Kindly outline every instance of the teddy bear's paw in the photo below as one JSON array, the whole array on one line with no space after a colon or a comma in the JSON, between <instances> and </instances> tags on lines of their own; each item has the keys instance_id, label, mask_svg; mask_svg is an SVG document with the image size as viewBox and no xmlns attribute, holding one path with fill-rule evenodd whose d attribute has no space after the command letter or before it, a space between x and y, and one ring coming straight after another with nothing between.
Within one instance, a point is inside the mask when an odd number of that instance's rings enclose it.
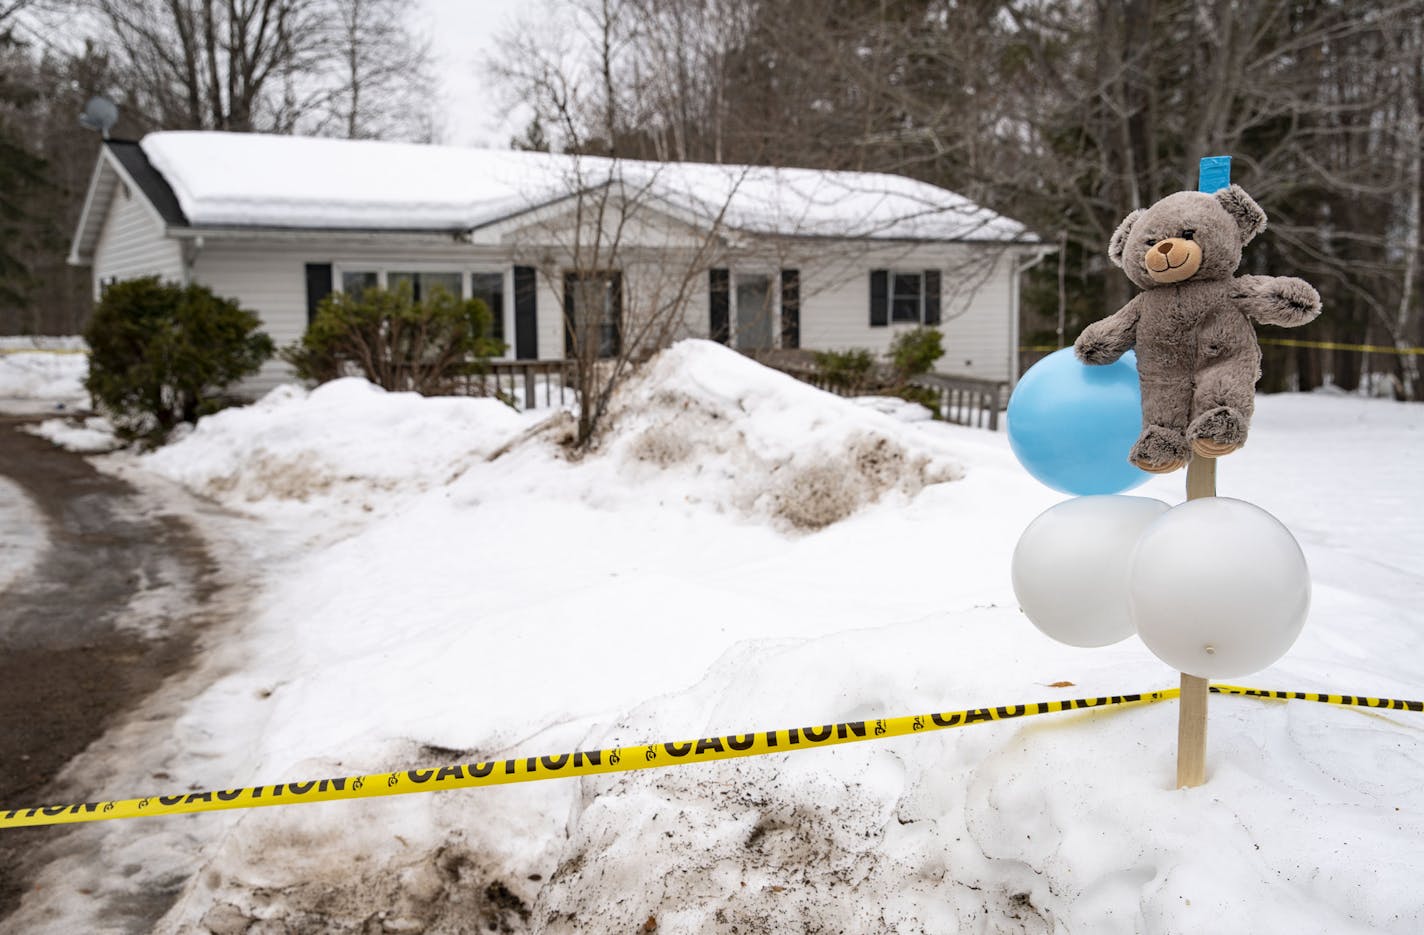
<instances>
[{"instance_id":1,"label":"teddy bear's paw","mask_svg":"<svg viewBox=\"0 0 1424 935\"><path fill-rule=\"evenodd\" d=\"M1245 443L1248 425L1246 418L1237 409L1222 406L1209 410L1196 418L1189 427L1187 435L1190 439L1193 452L1204 458L1217 458L1233 452Z\"/></svg>"},{"instance_id":2,"label":"teddy bear's paw","mask_svg":"<svg viewBox=\"0 0 1424 935\"><path fill-rule=\"evenodd\" d=\"M1178 470L1186 464L1191 450L1184 435L1173 429L1153 425L1144 430L1129 455L1129 460L1139 468L1150 473L1164 474Z\"/></svg>"},{"instance_id":3,"label":"teddy bear's paw","mask_svg":"<svg viewBox=\"0 0 1424 935\"><path fill-rule=\"evenodd\" d=\"M1113 363L1122 355L1122 351L1114 348L1106 340L1095 338L1085 333L1078 338L1074 345L1075 355L1081 363L1092 365L1104 365Z\"/></svg>"}]
</instances>

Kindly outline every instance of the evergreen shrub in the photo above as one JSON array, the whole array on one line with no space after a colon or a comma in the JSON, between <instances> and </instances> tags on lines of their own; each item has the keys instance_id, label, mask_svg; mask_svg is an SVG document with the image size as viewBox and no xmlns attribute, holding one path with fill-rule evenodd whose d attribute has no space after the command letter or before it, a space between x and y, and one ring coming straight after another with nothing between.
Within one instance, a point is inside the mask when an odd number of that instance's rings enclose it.
<instances>
[{"instance_id":1,"label":"evergreen shrub","mask_svg":"<svg viewBox=\"0 0 1424 935\"><path fill-rule=\"evenodd\" d=\"M232 384L258 371L274 350L270 337L258 330L259 316L199 285L181 286L148 277L114 283L106 288L84 335L91 351L86 386L97 406L107 413L122 436L160 443L179 423L190 423L230 402L223 391Z\"/></svg>"}]
</instances>

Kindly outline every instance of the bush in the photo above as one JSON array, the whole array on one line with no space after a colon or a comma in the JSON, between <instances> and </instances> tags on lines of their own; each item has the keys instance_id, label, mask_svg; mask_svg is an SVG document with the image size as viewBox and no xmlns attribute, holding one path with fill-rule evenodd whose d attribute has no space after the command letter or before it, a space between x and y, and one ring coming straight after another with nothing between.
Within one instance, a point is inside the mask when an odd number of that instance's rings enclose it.
<instances>
[{"instance_id":1,"label":"bush","mask_svg":"<svg viewBox=\"0 0 1424 935\"><path fill-rule=\"evenodd\" d=\"M913 377L930 372L934 364L944 353L941 334L937 329L921 327L898 334L891 345L888 355L898 384L903 386Z\"/></svg>"},{"instance_id":2,"label":"bush","mask_svg":"<svg viewBox=\"0 0 1424 935\"><path fill-rule=\"evenodd\" d=\"M490 357L503 353L506 344L490 336L493 320L487 305L480 299L460 301L441 288L421 302L413 301L408 285L394 291L366 289L357 297L343 293L331 293L320 303L314 320L300 342L283 350L282 355L304 379L323 383L354 371L389 391L411 390L428 396L449 392L458 377L481 372Z\"/></svg>"},{"instance_id":3,"label":"bush","mask_svg":"<svg viewBox=\"0 0 1424 935\"><path fill-rule=\"evenodd\" d=\"M819 374L830 389L853 394L866 391L873 385L874 358L870 351L865 349L853 349L845 351L819 351L814 353L814 360Z\"/></svg>"},{"instance_id":4,"label":"bush","mask_svg":"<svg viewBox=\"0 0 1424 935\"><path fill-rule=\"evenodd\" d=\"M261 322L257 315L199 285L181 286L148 277L119 282L107 287L84 334L90 349L90 366L85 385L97 404L109 413L123 437L162 441L177 424L192 421L224 405L223 389L258 370L274 351L270 337L256 330Z\"/></svg>"}]
</instances>

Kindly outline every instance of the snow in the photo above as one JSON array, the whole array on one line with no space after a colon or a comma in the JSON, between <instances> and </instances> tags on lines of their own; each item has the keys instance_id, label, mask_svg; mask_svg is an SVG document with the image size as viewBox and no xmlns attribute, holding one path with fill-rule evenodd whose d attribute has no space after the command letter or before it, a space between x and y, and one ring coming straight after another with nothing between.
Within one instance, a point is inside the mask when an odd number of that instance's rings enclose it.
<instances>
[{"instance_id":1,"label":"snow","mask_svg":"<svg viewBox=\"0 0 1424 935\"><path fill-rule=\"evenodd\" d=\"M86 406L90 398L82 383L87 375L88 359L82 338L70 337L48 338L0 337L0 400L55 403L57 408Z\"/></svg>"},{"instance_id":2,"label":"snow","mask_svg":"<svg viewBox=\"0 0 1424 935\"><path fill-rule=\"evenodd\" d=\"M59 447L79 453L89 454L109 452L119 447L122 443L117 437L113 426L108 419L101 417L88 417L81 419L47 419L37 424L24 426L23 430L40 437L46 438Z\"/></svg>"},{"instance_id":3,"label":"snow","mask_svg":"<svg viewBox=\"0 0 1424 935\"><path fill-rule=\"evenodd\" d=\"M225 410L200 421L183 440L157 451L146 460L150 469L234 508L260 513L289 511L298 504L304 513L317 514L342 507L370 510L384 497L440 486L529 425L536 416L524 415L493 399L452 397L426 398L413 393L389 393L359 378L345 378L308 391L294 385L279 386L253 405Z\"/></svg>"},{"instance_id":4,"label":"snow","mask_svg":"<svg viewBox=\"0 0 1424 935\"><path fill-rule=\"evenodd\" d=\"M85 772L93 798L255 784L797 725L1154 689L1177 681L1135 638L1102 650L1073 649L1044 639L1014 607L1008 560L1020 531L1059 498L1015 464L1003 435L918 420L913 409L844 401L792 382L709 342L684 342L663 355L617 400L614 425L592 454L570 458L560 413L516 414L489 401L424 399L344 381L309 392L281 389L254 406L208 417L184 440L127 465L180 482L248 515L234 522L261 573L251 617L206 652L212 675L171 718L144 722L158 735ZM1407 933L1424 929L1420 715L1213 697L1206 786L1173 791L1176 704L1054 715L875 743L659 771L391 799L101 824L77 831L11 922L33 931L113 931L104 907L152 888L179 888L158 932L292 930L630 932L655 919L658 931L1203 931ZM1325 395L1261 397L1249 446L1220 463L1219 489L1270 510L1300 539L1315 578L1312 616L1294 650L1247 685L1419 698L1424 680L1424 537L1412 499L1424 446L1424 406ZM810 477L846 499L812 523L786 503ZM1182 475L1154 479L1136 493L1180 502ZM317 480L278 482L294 464Z\"/></svg>"},{"instance_id":5,"label":"snow","mask_svg":"<svg viewBox=\"0 0 1424 935\"><path fill-rule=\"evenodd\" d=\"M7 479L0 477L0 595L13 580L17 580L31 568L43 552L48 542L46 522L38 507L22 488Z\"/></svg>"},{"instance_id":6,"label":"snow","mask_svg":"<svg viewBox=\"0 0 1424 935\"><path fill-rule=\"evenodd\" d=\"M461 230L477 228L609 181L620 182L636 201L648 200L707 224L720 215L728 228L765 234L941 240L1034 241L1023 226L938 187L895 175L751 166L648 162L404 143L171 130L147 135L141 142L143 152L171 186L190 224L314 228Z\"/></svg>"}]
</instances>

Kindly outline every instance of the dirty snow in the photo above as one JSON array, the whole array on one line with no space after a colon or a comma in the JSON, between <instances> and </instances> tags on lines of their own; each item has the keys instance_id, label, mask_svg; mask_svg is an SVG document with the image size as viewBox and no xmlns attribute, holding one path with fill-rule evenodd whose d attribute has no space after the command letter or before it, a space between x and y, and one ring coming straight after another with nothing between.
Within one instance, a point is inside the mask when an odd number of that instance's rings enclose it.
<instances>
[{"instance_id":1,"label":"dirty snow","mask_svg":"<svg viewBox=\"0 0 1424 935\"><path fill-rule=\"evenodd\" d=\"M1034 241L1024 227L947 190L904 177L884 174L750 166L644 162L505 150L487 150L395 142L188 131L150 133L140 141L145 155L170 184L188 221L194 224L380 229L473 229L611 180L620 182L642 202L655 203L706 222L720 217L727 227L761 233L900 239Z\"/></svg>"},{"instance_id":2,"label":"dirty snow","mask_svg":"<svg viewBox=\"0 0 1424 935\"><path fill-rule=\"evenodd\" d=\"M408 494L443 485L540 418L520 413L493 399L452 397L425 398L413 393L390 393L359 378L344 378L308 391L294 385L282 385L251 406L228 409L199 421L191 433L146 458L149 469L235 509L264 513L290 511L295 506L310 514L342 507L371 510L388 494Z\"/></svg>"},{"instance_id":3,"label":"dirty snow","mask_svg":"<svg viewBox=\"0 0 1424 935\"><path fill-rule=\"evenodd\" d=\"M619 424L590 456L570 462L559 445L560 421L338 385L207 418L191 436L140 463L250 512L245 535L265 572L253 620L212 651L228 671L192 700L161 740L130 751L90 782L94 798L240 785L1170 686L1176 678L1136 640L1089 651L1046 640L1013 607L1008 556L1027 522L1060 499L1017 468L1002 435L891 416L793 384L707 342L687 342L660 359L620 402ZM1424 928L1424 786L1419 715L1213 698L1207 785L1173 792L1176 705L1061 715L797 754L644 773L392 799L110 823L77 831L13 921L28 931L109 931L104 906L156 886L178 890L158 932L287 930L595 932L685 931L808 932L1094 931L1415 932ZM1220 491L1264 506L1296 532L1315 576L1312 616L1293 651L1248 684L1413 698L1424 694L1424 534L1412 502L1424 446L1424 406L1326 396L1262 397L1249 446L1221 463ZM784 481L821 465L863 490L850 511L815 531L778 511ZM305 500L267 478L262 458L318 466ZM1153 478L1139 493L1179 502L1182 477ZM868 473L850 453L867 437L882 456Z\"/></svg>"}]
</instances>

